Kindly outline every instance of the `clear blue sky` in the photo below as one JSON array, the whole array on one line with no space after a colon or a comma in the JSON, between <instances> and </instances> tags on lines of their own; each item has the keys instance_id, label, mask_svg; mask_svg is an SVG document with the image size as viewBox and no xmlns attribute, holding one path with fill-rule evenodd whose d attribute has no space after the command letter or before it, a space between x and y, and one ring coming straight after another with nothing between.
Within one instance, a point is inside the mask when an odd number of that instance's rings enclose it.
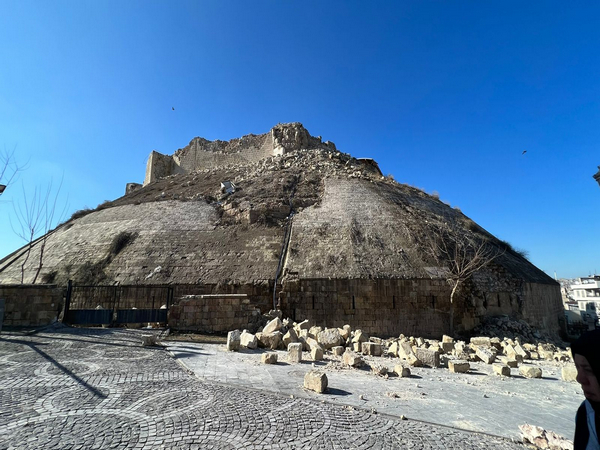
<instances>
[{"instance_id":1,"label":"clear blue sky","mask_svg":"<svg viewBox=\"0 0 600 450\"><path fill-rule=\"evenodd\" d=\"M24 1L0 0L0 145L30 165L0 198L0 257L23 244L13 233L7 217L13 215L12 202L21 201L21 182L27 191L64 178L61 194L69 213L123 195L126 182L142 182L148 153L153 149L170 154L196 136L224 140L250 133L263 133L279 122L301 121L312 134L334 142L341 151L378 160L384 173L392 173L397 180L434 192L500 238L529 252L531 261L549 274L564 277L584 276L600 268L600 186L591 178L600 163L600 4L596 2L438 1L371 2L361 1Z\"/></svg>"}]
</instances>

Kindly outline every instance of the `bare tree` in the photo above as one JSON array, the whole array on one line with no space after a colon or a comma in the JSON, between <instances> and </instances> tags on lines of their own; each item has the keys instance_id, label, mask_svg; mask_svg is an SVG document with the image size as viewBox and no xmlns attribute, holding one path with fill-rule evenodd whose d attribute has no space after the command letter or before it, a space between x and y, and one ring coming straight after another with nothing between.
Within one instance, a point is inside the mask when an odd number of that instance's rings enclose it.
<instances>
[{"instance_id":1,"label":"bare tree","mask_svg":"<svg viewBox=\"0 0 600 450\"><path fill-rule=\"evenodd\" d=\"M0 189L0 195L3 191L3 190L13 182L14 182L19 172L21 172L25 167L25 165L22 165L17 162L15 156L15 150L10 152L5 149L4 151L0 152L0 185L2 186Z\"/></svg>"},{"instance_id":2,"label":"bare tree","mask_svg":"<svg viewBox=\"0 0 600 450\"><path fill-rule=\"evenodd\" d=\"M62 219L66 210L66 203L61 213L57 214L57 206L62 183L62 179L56 191L53 195L53 184L51 180L45 190L35 186L32 197L26 195L24 187L22 187L22 199L13 203L14 212L17 219L18 228L11 223L14 233L27 242L27 247L25 252L25 256L21 265L21 284L24 284L25 272L25 267L30 258L32 249L34 245L39 245L38 261L34 277L33 276L32 283L36 282L43 266L43 261L44 253L49 231L55 227L57 223Z\"/></svg>"},{"instance_id":3,"label":"bare tree","mask_svg":"<svg viewBox=\"0 0 600 450\"><path fill-rule=\"evenodd\" d=\"M452 288L450 295L450 333L454 334L454 302L455 296L461 285L475 273L488 265L501 254L497 247L469 231L447 223L440 224L428 224L428 232L424 244L425 250L441 270L441 274Z\"/></svg>"}]
</instances>

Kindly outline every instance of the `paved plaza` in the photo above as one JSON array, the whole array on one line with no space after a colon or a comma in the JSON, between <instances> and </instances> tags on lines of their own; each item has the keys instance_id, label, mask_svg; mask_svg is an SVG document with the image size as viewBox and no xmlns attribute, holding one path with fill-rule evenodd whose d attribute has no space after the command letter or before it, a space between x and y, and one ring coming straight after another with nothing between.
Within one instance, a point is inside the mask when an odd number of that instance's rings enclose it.
<instances>
[{"instance_id":1,"label":"paved plaza","mask_svg":"<svg viewBox=\"0 0 600 450\"><path fill-rule=\"evenodd\" d=\"M304 352L304 361L299 364L287 364L285 351L277 351L279 363L275 365L261 364L260 359L263 349L253 350L242 349L238 352L227 352L225 345L201 343L164 341L169 351L200 378L208 381L223 382L230 385L314 399L322 399L335 404L348 405L418 420L518 439L520 435L519 425L529 423L555 432L569 439L573 439L576 411L584 398L580 385L575 382L566 382L561 379L561 362L531 361L525 364L539 366L543 372L543 379L527 379L520 375L518 368L513 368L511 377L500 377L492 373L492 366L481 362L472 362L469 374L450 373L446 368L411 368L412 376L408 378L376 376L366 365L360 369L349 368L341 363L341 358L328 353L324 360L313 363L309 352ZM320 395L303 389L303 377L314 365L327 373L330 389L326 395ZM387 366L390 371L399 363L398 358L364 357L368 363Z\"/></svg>"},{"instance_id":2,"label":"paved plaza","mask_svg":"<svg viewBox=\"0 0 600 450\"><path fill-rule=\"evenodd\" d=\"M124 448L155 449L394 449L398 448L431 449L451 448L464 449L510 449L523 447L506 439L413 420L405 420L359 408L294 396L271 393L229 384L200 380L176 361L162 348L142 347L140 331L107 329L80 329L57 327L29 335L3 331L0 342L0 449L119 449ZM193 345L189 352L202 352Z\"/></svg>"}]
</instances>

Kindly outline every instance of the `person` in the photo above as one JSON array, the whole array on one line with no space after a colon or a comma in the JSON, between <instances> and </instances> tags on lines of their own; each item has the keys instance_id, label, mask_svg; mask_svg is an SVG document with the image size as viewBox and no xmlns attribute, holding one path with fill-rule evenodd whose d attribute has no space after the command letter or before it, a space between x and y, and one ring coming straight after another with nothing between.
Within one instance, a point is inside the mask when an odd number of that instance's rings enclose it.
<instances>
[{"instance_id":1,"label":"person","mask_svg":"<svg viewBox=\"0 0 600 450\"><path fill-rule=\"evenodd\" d=\"M577 381L582 387L585 399L577 411L574 444L574 450L600 450L600 445L598 435L600 428L600 329L584 334L571 345L571 349L577 370Z\"/></svg>"}]
</instances>

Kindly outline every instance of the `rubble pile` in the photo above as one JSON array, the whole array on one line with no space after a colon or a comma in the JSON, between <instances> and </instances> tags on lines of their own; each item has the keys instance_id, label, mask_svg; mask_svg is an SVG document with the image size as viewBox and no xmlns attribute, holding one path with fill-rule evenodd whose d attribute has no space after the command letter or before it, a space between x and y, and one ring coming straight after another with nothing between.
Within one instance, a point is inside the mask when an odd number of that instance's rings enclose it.
<instances>
[{"instance_id":1,"label":"rubble pile","mask_svg":"<svg viewBox=\"0 0 600 450\"><path fill-rule=\"evenodd\" d=\"M544 341L554 343L555 345L564 346L565 344L556 337L549 334L541 332L530 327L526 321L514 319L508 316L500 316L498 317L486 317L483 322L473 330L474 335L482 336L507 338L514 339L518 338L521 342L532 343L536 343L543 340Z\"/></svg>"},{"instance_id":2,"label":"rubble pile","mask_svg":"<svg viewBox=\"0 0 600 450\"><path fill-rule=\"evenodd\" d=\"M329 360L338 362L342 367L353 368L369 365L372 373L383 377L395 373L402 377L409 376L411 367L447 368L451 373L467 373L471 368L471 363L480 362L492 365L492 373L501 376L511 376L511 368L518 368L520 375L526 378L542 378L542 369L530 363L537 360L553 361L563 366L563 381L573 381L575 372L570 351L549 341L525 342L526 337L473 336L468 342L444 335L441 340L401 335L397 338L382 339L375 336L369 336L360 329L352 330L348 324L340 328L323 328L312 324L307 320L295 322L287 318L283 320L281 311L274 310L263 316L264 326L254 335L245 330L241 333L237 330L230 332L227 348L234 351L242 347L250 349L258 347L274 350L288 350L287 362L299 362L303 359L302 352L309 352L312 361L324 360L325 354ZM535 337L536 332L520 322L510 321L501 316L495 323L500 329L517 330L527 336ZM388 371L387 363L378 358L397 358L394 369Z\"/></svg>"}]
</instances>

